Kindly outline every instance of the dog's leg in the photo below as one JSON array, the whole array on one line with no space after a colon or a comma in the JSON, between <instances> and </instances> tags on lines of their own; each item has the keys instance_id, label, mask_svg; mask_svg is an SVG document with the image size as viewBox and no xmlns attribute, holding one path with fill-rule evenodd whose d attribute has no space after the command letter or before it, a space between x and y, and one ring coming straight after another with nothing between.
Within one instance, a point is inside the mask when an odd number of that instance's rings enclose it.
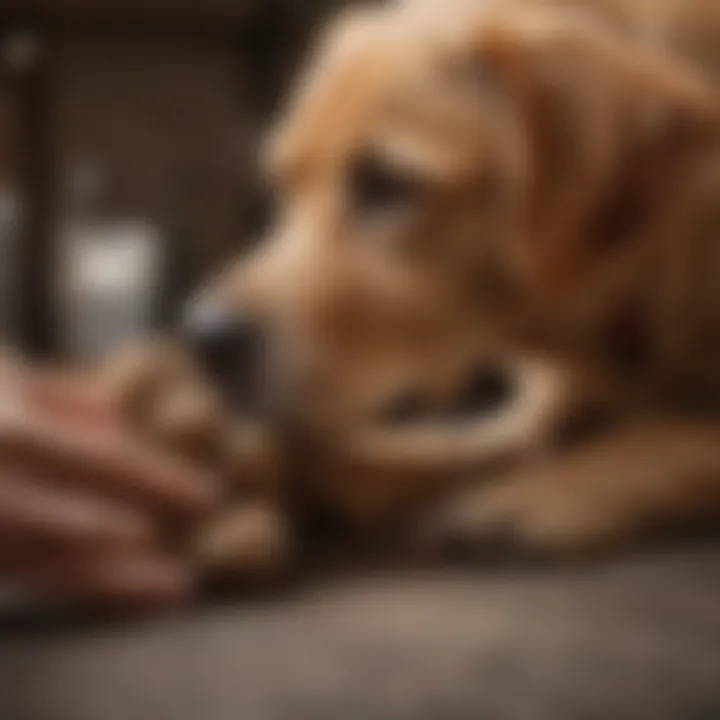
<instances>
[{"instance_id":1,"label":"dog's leg","mask_svg":"<svg viewBox=\"0 0 720 720\"><path fill-rule=\"evenodd\" d=\"M558 426L576 406L599 394L597 377L585 369L581 372L549 362L531 361L518 364L515 399L498 412L474 421L360 431L352 434L341 446L336 462L318 473L315 488L331 507L340 508L360 521L383 521L412 512L416 504L438 495L446 495L453 486L453 479L486 470L502 460L533 456L554 439Z\"/></svg>"},{"instance_id":2,"label":"dog's leg","mask_svg":"<svg viewBox=\"0 0 720 720\"><path fill-rule=\"evenodd\" d=\"M632 535L653 526L691 522L720 515L720 424L648 420L635 422L585 444L536 461L497 479L494 484L477 487L457 496L439 512L422 522L424 541L469 547L499 540L527 549L560 552L582 551L623 541Z\"/></svg>"}]
</instances>

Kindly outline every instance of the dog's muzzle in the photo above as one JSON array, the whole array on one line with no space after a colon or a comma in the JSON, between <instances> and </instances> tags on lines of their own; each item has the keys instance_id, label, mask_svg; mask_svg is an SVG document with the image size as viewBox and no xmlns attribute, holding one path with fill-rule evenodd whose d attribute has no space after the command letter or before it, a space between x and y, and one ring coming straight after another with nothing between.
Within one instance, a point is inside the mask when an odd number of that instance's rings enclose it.
<instances>
[{"instance_id":1,"label":"dog's muzzle","mask_svg":"<svg viewBox=\"0 0 720 720\"><path fill-rule=\"evenodd\" d=\"M251 318L242 316L219 303L202 296L189 302L185 309L182 320L182 333L190 348L212 380L216 382L233 403L250 412L258 412L263 409L266 386L267 344L262 325Z\"/></svg>"}]
</instances>

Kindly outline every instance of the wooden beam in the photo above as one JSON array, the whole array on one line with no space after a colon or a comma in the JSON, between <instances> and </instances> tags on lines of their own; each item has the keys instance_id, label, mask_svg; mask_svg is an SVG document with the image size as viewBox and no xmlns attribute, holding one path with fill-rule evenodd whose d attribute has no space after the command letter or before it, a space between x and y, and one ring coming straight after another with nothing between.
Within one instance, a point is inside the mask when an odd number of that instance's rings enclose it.
<instances>
[{"instance_id":1,"label":"wooden beam","mask_svg":"<svg viewBox=\"0 0 720 720\"><path fill-rule=\"evenodd\" d=\"M41 54L39 61L33 68L18 79L21 110L22 181L27 207L24 238L20 248L19 273L20 341L26 351L38 356L50 356L57 348L57 315L55 311L54 282L56 278L53 223L56 187L52 158L55 153L53 132L55 113L52 73L53 64L52 45L40 36Z\"/></svg>"}]
</instances>

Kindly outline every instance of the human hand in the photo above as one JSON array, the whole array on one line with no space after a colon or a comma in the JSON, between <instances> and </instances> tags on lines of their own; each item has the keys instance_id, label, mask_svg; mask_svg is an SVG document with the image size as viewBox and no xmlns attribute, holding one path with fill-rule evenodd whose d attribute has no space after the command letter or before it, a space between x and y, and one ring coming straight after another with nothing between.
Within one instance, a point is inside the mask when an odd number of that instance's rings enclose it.
<instances>
[{"instance_id":1,"label":"human hand","mask_svg":"<svg viewBox=\"0 0 720 720\"><path fill-rule=\"evenodd\" d=\"M194 584L191 569L166 540L164 529L172 524L195 523L214 506L216 489L211 478L173 456L144 443L126 428L118 410L89 383L60 373L33 369L18 363L5 363L0 369L0 579L22 589L81 602L144 607L166 604L186 599Z\"/></svg>"}]
</instances>

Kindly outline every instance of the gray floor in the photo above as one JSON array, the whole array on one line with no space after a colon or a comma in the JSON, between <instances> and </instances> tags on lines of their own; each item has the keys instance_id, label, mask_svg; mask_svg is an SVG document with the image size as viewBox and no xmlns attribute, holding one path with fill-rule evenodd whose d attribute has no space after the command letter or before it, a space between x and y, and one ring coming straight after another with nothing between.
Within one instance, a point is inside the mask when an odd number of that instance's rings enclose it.
<instances>
[{"instance_id":1,"label":"gray floor","mask_svg":"<svg viewBox=\"0 0 720 720\"><path fill-rule=\"evenodd\" d=\"M291 598L230 604L198 611L189 616L131 626L15 627L3 637L0 652L0 719L5 720L253 720L413 718L519 720L681 718L685 720L720 718L720 551L706 549L632 558L580 570L496 570L338 580L296 592Z\"/></svg>"}]
</instances>

